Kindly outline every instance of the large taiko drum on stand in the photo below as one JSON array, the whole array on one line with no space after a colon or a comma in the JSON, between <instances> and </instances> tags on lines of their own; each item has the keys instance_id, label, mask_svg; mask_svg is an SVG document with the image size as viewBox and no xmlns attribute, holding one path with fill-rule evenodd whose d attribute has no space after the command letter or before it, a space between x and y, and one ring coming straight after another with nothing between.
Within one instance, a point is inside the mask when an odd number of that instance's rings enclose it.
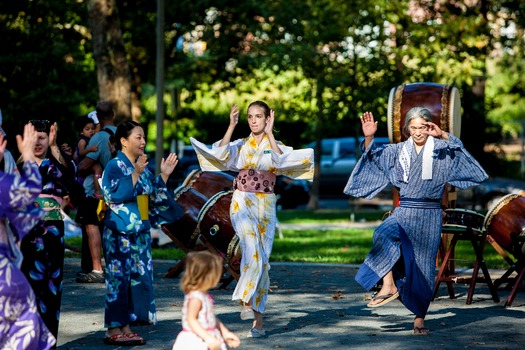
<instances>
[{"instance_id":1,"label":"large taiko drum on stand","mask_svg":"<svg viewBox=\"0 0 525 350\"><path fill-rule=\"evenodd\" d=\"M208 198L210 198L214 195L219 192L231 190L233 186L234 177L226 173L222 172L200 171L202 170L195 169L189 174L183 182L182 186L189 186L194 189Z\"/></svg>"},{"instance_id":2,"label":"large taiko drum on stand","mask_svg":"<svg viewBox=\"0 0 525 350\"><path fill-rule=\"evenodd\" d=\"M402 132L404 126L406 113L412 108L418 106L427 108L431 113L433 121L438 126L444 131L448 132L459 138L461 129L461 105L459 92L457 88L446 85L431 83L412 83L410 84L403 84L397 87L391 89L388 102L388 133L391 143L398 143L407 139Z\"/></svg>"},{"instance_id":3,"label":"large taiko drum on stand","mask_svg":"<svg viewBox=\"0 0 525 350\"><path fill-rule=\"evenodd\" d=\"M231 223L230 214L230 207L232 199L233 191L223 191L214 195L205 203L200 212L198 218L198 225L194 235L202 235L208 243L212 245L217 251L221 255L228 261L239 260L241 255L238 238Z\"/></svg>"},{"instance_id":4,"label":"large taiko drum on stand","mask_svg":"<svg viewBox=\"0 0 525 350\"><path fill-rule=\"evenodd\" d=\"M188 251L195 247L196 239L193 235L198 223L198 217L202 208L209 199L189 186L181 186L173 192L174 199L182 208L184 212L183 216L175 222L168 224L162 225L162 230L178 245L182 245L181 249Z\"/></svg>"},{"instance_id":5,"label":"large taiko drum on stand","mask_svg":"<svg viewBox=\"0 0 525 350\"><path fill-rule=\"evenodd\" d=\"M525 235L525 196L518 194L509 194L499 199L501 200L490 208L485 217L484 225L487 232L498 244L516 257L525 255L525 248L522 243L520 248L513 239L512 235ZM521 251L516 251L517 248Z\"/></svg>"}]
</instances>

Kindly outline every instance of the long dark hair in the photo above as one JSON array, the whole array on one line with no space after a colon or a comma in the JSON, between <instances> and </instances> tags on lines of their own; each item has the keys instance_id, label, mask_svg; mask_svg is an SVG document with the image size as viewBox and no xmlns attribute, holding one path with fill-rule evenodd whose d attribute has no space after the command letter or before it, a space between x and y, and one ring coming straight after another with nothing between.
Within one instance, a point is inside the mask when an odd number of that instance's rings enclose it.
<instances>
[{"instance_id":1,"label":"long dark hair","mask_svg":"<svg viewBox=\"0 0 525 350\"><path fill-rule=\"evenodd\" d=\"M115 148L118 150L122 150L121 138L125 138L126 139L130 136L131 132L135 127L139 127L143 128L141 124L137 122L131 120L127 120L122 122L117 126L117 129L115 135Z\"/></svg>"}]
</instances>

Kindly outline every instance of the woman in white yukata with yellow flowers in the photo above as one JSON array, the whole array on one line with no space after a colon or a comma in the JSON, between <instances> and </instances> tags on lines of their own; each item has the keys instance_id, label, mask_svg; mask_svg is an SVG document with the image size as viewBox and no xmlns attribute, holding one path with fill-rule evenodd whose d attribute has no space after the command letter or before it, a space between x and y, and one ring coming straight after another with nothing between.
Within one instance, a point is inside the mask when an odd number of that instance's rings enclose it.
<instances>
[{"instance_id":1,"label":"woman in white yukata with yellow flowers","mask_svg":"<svg viewBox=\"0 0 525 350\"><path fill-rule=\"evenodd\" d=\"M274 113L263 101L255 101L248 106L248 121L251 133L248 137L231 142L231 137L239 119L239 109L237 105L232 106L230 114L230 124L223 138L212 145L212 149L192 138L190 140L198 156L199 162L203 171L239 171L234 181L234 191L230 208L231 222L236 233L239 238L242 251L241 274L231 300L242 300L243 306L240 317L244 320L253 320L253 325L247 337L257 338L265 336L262 317L265 309L270 284L269 277L269 259L274 239L276 223L276 198L273 192L277 175L285 175L294 179L312 180L314 172L313 149L294 150L275 140L273 133Z\"/></svg>"}]
</instances>

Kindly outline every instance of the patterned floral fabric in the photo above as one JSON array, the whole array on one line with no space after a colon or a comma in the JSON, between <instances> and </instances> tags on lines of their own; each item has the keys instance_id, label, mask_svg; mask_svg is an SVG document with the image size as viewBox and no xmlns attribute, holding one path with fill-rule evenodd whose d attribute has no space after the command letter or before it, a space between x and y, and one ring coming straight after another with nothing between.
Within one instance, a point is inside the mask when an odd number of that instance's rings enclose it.
<instances>
[{"instance_id":1,"label":"patterned floral fabric","mask_svg":"<svg viewBox=\"0 0 525 350\"><path fill-rule=\"evenodd\" d=\"M153 225L176 222L183 214L182 210L169 193L165 183L160 176L156 178L146 167L134 187L132 180L133 166L125 154L119 151L116 157L107 164L102 177L102 191L109 208L104 221L103 243L106 265L106 283L105 326L111 328L123 326L135 322L156 324L156 310L153 289L153 270L150 229ZM137 200L137 195L149 195L149 220L141 220L139 207Z\"/></svg>"},{"instance_id":2,"label":"patterned floral fabric","mask_svg":"<svg viewBox=\"0 0 525 350\"><path fill-rule=\"evenodd\" d=\"M241 268L241 275L231 299L248 302L253 298L252 309L264 314L270 282L269 275L270 266L269 261L274 239L276 223L276 198L274 194L245 192L236 189L233 194L230 209L232 225L239 239L242 251ZM208 149L204 144L190 137L190 139L197 153L200 165L203 171L239 171L243 169L249 169L269 171L276 175L285 175L297 179L312 180L314 172L313 149L294 150L278 142L282 155L273 151L266 135L259 145L251 134L246 138L234 141L227 145L219 147L220 141L212 145L212 149Z\"/></svg>"},{"instance_id":3,"label":"patterned floral fabric","mask_svg":"<svg viewBox=\"0 0 525 350\"><path fill-rule=\"evenodd\" d=\"M36 296L38 310L47 327L57 339L58 334L62 289L64 253L65 248L64 237L64 225L59 210L61 199L69 194L69 188L75 180L74 175L75 166L72 160L67 169L50 155L41 162L39 169L42 179L42 191L35 203L38 206L44 203L43 208L46 212L46 216L22 239L21 248L24 258L21 268L29 282Z\"/></svg>"},{"instance_id":4,"label":"patterned floral fabric","mask_svg":"<svg viewBox=\"0 0 525 350\"><path fill-rule=\"evenodd\" d=\"M187 313L189 301L192 299L197 299L201 301L202 305L198 315L198 321L201 326L221 342L221 350L228 350L220 331L217 327L216 317L214 311L214 303L212 298L209 294L198 291L193 291L185 295L182 311L182 327L183 329L179 334L171 350L186 350L190 349L195 350L207 350L208 348L207 344L195 333L190 328L187 321Z\"/></svg>"},{"instance_id":5,"label":"patterned floral fabric","mask_svg":"<svg viewBox=\"0 0 525 350\"><path fill-rule=\"evenodd\" d=\"M42 320L38 313L34 294L26 278L14 262L15 254L13 246L8 243L15 239L2 221L0 225L0 349L49 349L55 344L55 339ZM0 219L8 218L10 222L16 229L17 238L23 238L28 232L45 214L32 203L41 190L41 177L36 163L29 163L25 162L19 175L11 175L0 172Z\"/></svg>"}]
</instances>

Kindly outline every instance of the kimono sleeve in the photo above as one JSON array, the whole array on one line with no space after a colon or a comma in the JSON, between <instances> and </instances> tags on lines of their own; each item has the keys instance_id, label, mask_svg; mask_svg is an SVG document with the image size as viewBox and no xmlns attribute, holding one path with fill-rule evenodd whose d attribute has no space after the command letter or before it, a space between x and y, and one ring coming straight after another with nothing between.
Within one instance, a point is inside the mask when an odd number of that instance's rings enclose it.
<instances>
[{"instance_id":1,"label":"kimono sleeve","mask_svg":"<svg viewBox=\"0 0 525 350\"><path fill-rule=\"evenodd\" d=\"M45 212L34 204L34 200L40 193L42 189L41 175L37 163L25 161L20 174L9 174L1 173L0 178L0 191L4 215L14 227L18 239L23 238L41 219L44 216Z\"/></svg>"},{"instance_id":2,"label":"kimono sleeve","mask_svg":"<svg viewBox=\"0 0 525 350\"><path fill-rule=\"evenodd\" d=\"M236 171L238 170L235 164L240 148L243 144L243 140L237 140L228 144L223 146L219 146L220 141L218 141L213 144L211 149L204 144L193 138L189 138L194 148L198 158L200 166L203 171L226 171L231 170Z\"/></svg>"},{"instance_id":3,"label":"kimono sleeve","mask_svg":"<svg viewBox=\"0 0 525 350\"><path fill-rule=\"evenodd\" d=\"M150 195L150 201L152 204L149 211L149 215L152 226L163 224L172 223L180 219L184 214L183 210L170 193L162 177L160 175L155 179L153 179L153 191Z\"/></svg>"},{"instance_id":4,"label":"kimono sleeve","mask_svg":"<svg viewBox=\"0 0 525 350\"><path fill-rule=\"evenodd\" d=\"M372 141L364 151L361 157L355 166L343 191L346 194L354 197L371 199L377 195L381 190L387 186L390 182L385 170L389 168L393 158L393 147L384 147L376 148Z\"/></svg>"},{"instance_id":5,"label":"kimono sleeve","mask_svg":"<svg viewBox=\"0 0 525 350\"><path fill-rule=\"evenodd\" d=\"M293 148L279 144L279 147L282 152L282 155L272 150L271 154L272 158L272 162L275 166L277 170L277 175L285 175L291 178L302 180L312 180L314 173L314 151L310 148L295 150Z\"/></svg>"},{"instance_id":6,"label":"kimono sleeve","mask_svg":"<svg viewBox=\"0 0 525 350\"><path fill-rule=\"evenodd\" d=\"M450 141L448 143L449 154L451 163L449 169L447 181L448 183L461 189L480 184L488 178L487 174L481 166L463 146L462 142L456 137L449 134Z\"/></svg>"},{"instance_id":7,"label":"kimono sleeve","mask_svg":"<svg viewBox=\"0 0 525 350\"><path fill-rule=\"evenodd\" d=\"M104 170L102 181L102 187L106 203L119 204L135 200L136 192L133 185L132 176L132 171L125 166L123 162L115 158L109 162Z\"/></svg>"}]
</instances>

